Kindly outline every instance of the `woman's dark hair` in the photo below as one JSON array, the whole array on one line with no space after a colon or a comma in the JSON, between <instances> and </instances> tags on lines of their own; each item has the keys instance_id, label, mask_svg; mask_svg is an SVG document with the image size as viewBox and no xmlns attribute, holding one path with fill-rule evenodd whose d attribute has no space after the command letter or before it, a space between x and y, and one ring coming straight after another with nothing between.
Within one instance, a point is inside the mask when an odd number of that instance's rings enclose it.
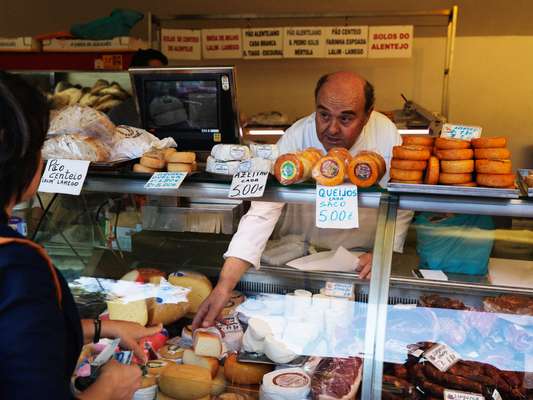
<instances>
[{"instance_id":1,"label":"woman's dark hair","mask_svg":"<svg viewBox=\"0 0 533 400\"><path fill-rule=\"evenodd\" d=\"M6 207L13 201L19 202L22 196L31 183L40 163L40 151L43 145L49 125L49 109L45 98L41 93L18 76L0 71L0 223L7 223Z\"/></svg>"},{"instance_id":2,"label":"woman's dark hair","mask_svg":"<svg viewBox=\"0 0 533 400\"><path fill-rule=\"evenodd\" d=\"M140 49L133 55L132 60L129 67L145 67L149 66L149 60L159 60L164 66L168 65L168 60L166 56L158 50L152 49L148 49L144 50Z\"/></svg>"},{"instance_id":3,"label":"woman's dark hair","mask_svg":"<svg viewBox=\"0 0 533 400\"><path fill-rule=\"evenodd\" d=\"M364 108L366 114L371 110L374 105L375 100L374 89L373 85L369 82L365 80L364 90L365 102L365 106ZM328 80L331 74L326 74L321 76L317 82L314 93L316 101L319 92L321 88Z\"/></svg>"}]
</instances>

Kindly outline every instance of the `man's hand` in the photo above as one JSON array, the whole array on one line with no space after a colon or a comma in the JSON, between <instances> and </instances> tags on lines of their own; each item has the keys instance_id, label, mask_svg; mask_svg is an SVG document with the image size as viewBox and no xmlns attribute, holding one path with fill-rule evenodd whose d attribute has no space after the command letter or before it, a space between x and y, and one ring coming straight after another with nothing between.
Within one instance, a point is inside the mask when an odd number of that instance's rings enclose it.
<instances>
[{"instance_id":1,"label":"man's hand","mask_svg":"<svg viewBox=\"0 0 533 400\"><path fill-rule=\"evenodd\" d=\"M372 261L372 253L365 253L360 256L359 257L359 263L356 269L356 272L359 272L359 278L362 279L370 279L371 277Z\"/></svg>"},{"instance_id":2,"label":"man's hand","mask_svg":"<svg viewBox=\"0 0 533 400\"><path fill-rule=\"evenodd\" d=\"M206 328L214 325L216 320L220 315L224 307L230 299L232 291L217 285L208 297L203 302L200 306L193 321L192 326L193 331L198 328Z\"/></svg>"}]
</instances>

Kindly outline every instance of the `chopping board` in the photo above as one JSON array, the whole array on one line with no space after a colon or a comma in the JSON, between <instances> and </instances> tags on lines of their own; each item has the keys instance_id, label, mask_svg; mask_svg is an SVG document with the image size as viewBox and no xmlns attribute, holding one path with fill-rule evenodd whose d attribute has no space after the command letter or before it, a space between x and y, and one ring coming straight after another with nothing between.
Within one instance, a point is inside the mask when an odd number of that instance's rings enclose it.
<instances>
[{"instance_id":1,"label":"chopping board","mask_svg":"<svg viewBox=\"0 0 533 400\"><path fill-rule=\"evenodd\" d=\"M490 258L488 267L490 284L514 287L533 288L533 261L510 259Z\"/></svg>"}]
</instances>

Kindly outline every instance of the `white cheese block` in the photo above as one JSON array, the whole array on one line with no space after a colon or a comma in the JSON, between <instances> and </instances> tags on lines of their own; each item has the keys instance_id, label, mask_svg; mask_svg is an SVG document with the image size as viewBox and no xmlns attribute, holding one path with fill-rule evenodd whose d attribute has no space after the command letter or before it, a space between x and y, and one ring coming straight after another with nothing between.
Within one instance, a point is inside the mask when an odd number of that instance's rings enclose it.
<instances>
[{"instance_id":1,"label":"white cheese block","mask_svg":"<svg viewBox=\"0 0 533 400\"><path fill-rule=\"evenodd\" d=\"M206 171L212 173L216 174L229 175L233 175L239 171L239 167L241 163L240 161L220 161L209 155L206 162Z\"/></svg>"},{"instance_id":2,"label":"white cheese block","mask_svg":"<svg viewBox=\"0 0 533 400\"><path fill-rule=\"evenodd\" d=\"M260 158L252 158L247 160L241 161L239 165L239 172L256 172L260 171L267 172L271 172L273 165L272 161Z\"/></svg>"},{"instance_id":3,"label":"white cheese block","mask_svg":"<svg viewBox=\"0 0 533 400\"><path fill-rule=\"evenodd\" d=\"M267 335L272 334L272 331L267 322L260 318L251 318L248 322L248 329L252 337L256 340L264 340Z\"/></svg>"},{"instance_id":4,"label":"white cheese block","mask_svg":"<svg viewBox=\"0 0 533 400\"><path fill-rule=\"evenodd\" d=\"M250 158L250 150L247 146L231 144L217 144L212 148L211 152L211 156L220 161L240 161L245 160Z\"/></svg>"},{"instance_id":5,"label":"white cheese block","mask_svg":"<svg viewBox=\"0 0 533 400\"><path fill-rule=\"evenodd\" d=\"M212 285L208 278L204 275L193 271L179 271L170 275L168 281L172 284L176 286L186 287L191 289L187 296L190 304L190 314L196 314L201 303L208 297L212 290Z\"/></svg>"},{"instance_id":6,"label":"white cheese block","mask_svg":"<svg viewBox=\"0 0 533 400\"><path fill-rule=\"evenodd\" d=\"M261 389L260 399L269 400L299 400L308 398L311 388L311 379L307 373L301 368L283 368L264 375L263 378Z\"/></svg>"},{"instance_id":7,"label":"white cheese block","mask_svg":"<svg viewBox=\"0 0 533 400\"><path fill-rule=\"evenodd\" d=\"M252 353L264 354L264 339L259 340L254 338L249 328L244 334L242 343L242 347L244 351Z\"/></svg>"},{"instance_id":8,"label":"white cheese block","mask_svg":"<svg viewBox=\"0 0 533 400\"><path fill-rule=\"evenodd\" d=\"M217 334L211 332L199 331L198 330L194 332L193 343L194 352L198 355L202 356L218 358L222 355L223 349L222 342L220 338Z\"/></svg>"},{"instance_id":9,"label":"white cheese block","mask_svg":"<svg viewBox=\"0 0 533 400\"><path fill-rule=\"evenodd\" d=\"M251 157L257 157L269 160L274 161L278 158L279 154L279 150L276 144L250 144Z\"/></svg>"},{"instance_id":10,"label":"white cheese block","mask_svg":"<svg viewBox=\"0 0 533 400\"><path fill-rule=\"evenodd\" d=\"M134 322L138 323L143 326L147 325L148 319L148 311L147 304L145 298L140 300L133 301L127 302L123 302L119 300L109 301L108 300L107 304L109 315L110 320L117 320Z\"/></svg>"},{"instance_id":11,"label":"white cheese block","mask_svg":"<svg viewBox=\"0 0 533 400\"><path fill-rule=\"evenodd\" d=\"M265 338L264 354L271 360L276 363L280 364L284 364L290 362L299 356L289 349L287 345L282 341L277 339L272 335L270 335Z\"/></svg>"}]
</instances>

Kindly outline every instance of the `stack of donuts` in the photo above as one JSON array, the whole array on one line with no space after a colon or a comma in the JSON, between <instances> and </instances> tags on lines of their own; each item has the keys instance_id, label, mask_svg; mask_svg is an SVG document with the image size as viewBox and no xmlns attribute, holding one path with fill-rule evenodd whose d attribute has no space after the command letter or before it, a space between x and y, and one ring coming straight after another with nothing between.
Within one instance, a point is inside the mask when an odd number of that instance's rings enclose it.
<instances>
[{"instance_id":1,"label":"stack of donuts","mask_svg":"<svg viewBox=\"0 0 533 400\"><path fill-rule=\"evenodd\" d=\"M510 151L506 148L507 142L506 137L488 137L482 138L472 139L472 145L474 148L476 179L478 185L500 188L514 188L515 175L512 172L512 164L510 158Z\"/></svg>"},{"instance_id":2,"label":"stack of donuts","mask_svg":"<svg viewBox=\"0 0 533 400\"><path fill-rule=\"evenodd\" d=\"M474 153L471 147L471 143L466 140L455 139L439 137L435 141L435 153L440 161L440 168L439 183L444 185L461 186L477 186L473 178L474 166Z\"/></svg>"},{"instance_id":3,"label":"stack of donuts","mask_svg":"<svg viewBox=\"0 0 533 400\"><path fill-rule=\"evenodd\" d=\"M398 183L421 184L421 183L434 184L438 183L439 166L438 159L432 157L434 138L425 135L402 136L402 146L394 146L390 172L391 181Z\"/></svg>"}]
</instances>

